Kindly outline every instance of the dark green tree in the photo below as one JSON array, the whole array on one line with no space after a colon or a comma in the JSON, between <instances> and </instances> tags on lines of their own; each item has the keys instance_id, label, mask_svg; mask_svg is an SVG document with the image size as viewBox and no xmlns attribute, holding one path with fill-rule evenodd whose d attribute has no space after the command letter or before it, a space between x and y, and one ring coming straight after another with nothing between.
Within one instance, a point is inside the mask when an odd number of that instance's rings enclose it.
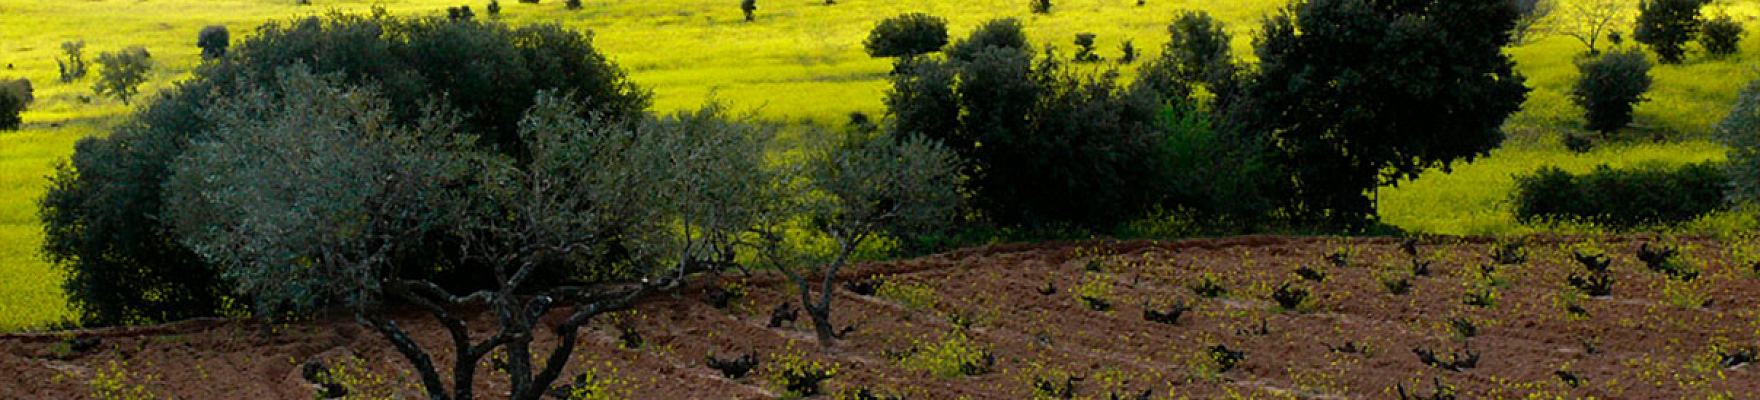
<instances>
[{"instance_id":1,"label":"dark green tree","mask_svg":"<svg viewBox=\"0 0 1760 400\"><path fill-rule=\"evenodd\" d=\"M740 7L745 17L745 21L750 22L754 21L754 13L757 8L755 4L755 0L741 0Z\"/></svg>"},{"instance_id":2,"label":"dark green tree","mask_svg":"<svg viewBox=\"0 0 1760 400\"><path fill-rule=\"evenodd\" d=\"M22 124L21 114L34 99L29 79L19 79L17 80L0 80L0 130L17 130Z\"/></svg>"},{"instance_id":3,"label":"dark green tree","mask_svg":"<svg viewBox=\"0 0 1760 400\"><path fill-rule=\"evenodd\" d=\"M1664 64L1678 64L1684 60L1685 50L1684 45L1696 36L1702 23L1700 16L1700 8L1711 0L1644 0L1640 5L1640 10L1633 33L1635 40L1648 46L1657 54L1660 62Z\"/></svg>"},{"instance_id":4,"label":"dark green tree","mask_svg":"<svg viewBox=\"0 0 1760 400\"><path fill-rule=\"evenodd\" d=\"M1646 100L1643 95L1651 88L1652 80L1649 74L1652 64L1643 53L1635 50L1615 50L1578 64L1580 75L1569 94L1573 102L1585 110L1585 129L1600 132L1604 138L1629 124L1632 120L1634 105Z\"/></svg>"},{"instance_id":5,"label":"dark green tree","mask_svg":"<svg viewBox=\"0 0 1760 400\"><path fill-rule=\"evenodd\" d=\"M1266 20L1255 45L1261 63L1229 118L1241 129L1269 136L1290 172L1295 194L1285 209L1289 216L1346 228L1366 227L1377 214L1370 194L1380 186L1418 177L1424 170L1439 167L1446 173L1453 162L1480 157L1499 145L1505 136L1500 128L1507 116L1519 109L1529 89L1503 50L1519 13L1513 2L1430 0L1313 0L1299 2Z\"/></svg>"},{"instance_id":6,"label":"dark green tree","mask_svg":"<svg viewBox=\"0 0 1760 400\"><path fill-rule=\"evenodd\" d=\"M497 23L447 20L443 18L397 19L386 15L332 15L269 23L233 47L229 56L199 65L191 78L170 89L107 136L82 139L68 163L59 168L41 202L47 259L67 271L66 292L86 325L142 323L214 315L226 304L249 304L228 299L232 287L164 225L162 187L169 174L169 165L184 154L189 144L215 127L205 111L210 103L256 85L286 66L304 64L319 74L340 74L347 85L374 85L387 101L389 120L405 124L441 109L459 116L458 128L485 146L523 161L527 151L517 132L518 122L540 90L573 90L582 111L612 120L636 120L648 103L648 95L624 78L623 72L595 50L586 36L551 24L516 28ZM460 265L423 259L443 250L399 254L412 262L435 267L419 273L450 274ZM459 277L446 283L469 285L480 279Z\"/></svg>"},{"instance_id":7,"label":"dark green tree","mask_svg":"<svg viewBox=\"0 0 1760 400\"><path fill-rule=\"evenodd\" d=\"M973 36L956 44L947 61L923 60L911 64L893 78L894 85L887 98L894 134L921 134L940 141L963 158L972 211L996 225L1041 228L1061 226L1107 229L1122 221L1139 216L1160 200L1162 176L1156 155L1160 133L1156 125L1161 106L1156 98L1120 88L1113 73L1091 78L1072 73L1053 55L1035 59L1015 21L1002 19L982 26Z\"/></svg>"},{"instance_id":8,"label":"dark green tree","mask_svg":"<svg viewBox=\"0 0 1760 400\"><path fill-rule=\"evenodd\" d=\"M864 48L871 57L902 57L906 58L939 51L949 42L945 19L922 13L908 13L883 20L873 28L864 43Z\"/></svg>"},{"instance_id":9,"label":"dark green tree","mask_svg":"<svg viewBox=\"0 0 1760 400\"><path fill-rule=\"evenodd\" d=\"M1739 52L1740 41L1745 32L1741 23L1726 15L1721 15L1704 22L1701 29L1699 41L1707 52L1715 56L1726 56Z\"/></svg>"},{"instance_id":10,"label":"dark green tree","mask_svg":"<svg viewBox=\"0 0 1760 400\"><path fill-rule=\"evenodd\" d=\"M956 42L945 51L948 57L953 60L969 61L975 58L978 53L990 47L1017 49L1029 54L1033 51L1024 33L1024 27L1019 20L1012 18L1004 18L990 20L981 25L965 38Z\"/></svg>"},{"instance_id":11,"label":"dark green tree","mask_svg":"<svg viewBox=\"0 0 1760 400\"><path fill-rule=\"evenodd\" d=\"M196 45L202 49L202 56L204 60L216 58L223 56L230 44L230 35L228 29L221 25L211 25L201 29L198 33L198 39Z\"/></svg>"},{"instance_id":12,"label":"dark green tree","mask_svg":"<svg viewBox=\"0 0 1760 400\"><path fill-rule=\"evenodd\" d=\"M1232 38L1226 31L1226 24L1201 11L1182 13L1168 28L1170 40L1164 47L1160 57L1152 60L1141 68L1136 83L1140 89L1153 91L1169 99L1183 99L1190 96L1196 86L1209 86L1212 92L1220 91L1230 84L1236 71L1233 61L1231 44Z\"/></svg>"}]
</instances>

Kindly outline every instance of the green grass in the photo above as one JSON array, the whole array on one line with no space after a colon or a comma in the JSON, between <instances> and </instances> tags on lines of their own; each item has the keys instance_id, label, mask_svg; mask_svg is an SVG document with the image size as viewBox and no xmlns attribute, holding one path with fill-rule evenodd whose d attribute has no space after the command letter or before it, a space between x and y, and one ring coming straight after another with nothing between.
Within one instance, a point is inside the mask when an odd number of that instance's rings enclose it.
<instances>
[{"instance_id":1,"label":"green grass","mask_svg":"<svg viewBox=\"0 0 1760 400\"><path fill-rule=\"evenodd\" d=\"M961 37L986 19L1020 17L1036 47L1054 45L1068 55L1076 32L1095 32L1100 55L1116 59L1121 42L1130 39L1145 57L1155 56L1166 41L1166 25L1182 10L1204 10L1228 22L1237 56L1251 59L1251 36L1261 18L1286 3L1281 0L1150 0L1140 8L1132 0L1055 0L1051 15L1030 15L1026 0L842 0L828 7L819 0L758 0L757 21L745 23L735 1L595 0L579 11L567 11L559 0L534 5L505 0L502 20L513 24L552 23L594 31L596 45L629 72L632 79L655 92L656 111L692 109L712 99L771 120L838 125L854 110L880 117L890 60L867 58L860 43L878 20L905 12L926 12L949 19L951 35ZM295 0L105 0L71 1L0 0L0 66L0 78L27 77L35 83L39 101L25 114L26 130L0 134L0 253L0 331L38 325L69 315L55 286L59 277L36 255L41 241L34 205L53 164L69 155L76 139L104 132L132 108L91 94L92 77L70 83L57 82L56 62L62 41L86 40L86 58L138 44L151 50L156 66L142 99L188 75L200 59L195 34L201 27L218 23L230 27L235 43L261 22L336 11L364 12L377 4L394 14L440 14L445 7L468 4L484 19L487 0L313 0L314 5L297 7ZM1444 233L1512 233L1546 229L1516 225L1501 202L1511 184L1509 177L1551 162L1582 170L1605 159L1619 165L1636 160L1687 162L1718 158L1722 149L1703 141L1707 126L1720 118L1740 87L1758 75L1750 66L1760 62L1760 35L1749 34L1741 55L1723 61L1692 57L1686 65L1658 67L1654 100L1637 107L1640 130L1686 140L1685 144L1613 146L1582 157L1565 152L1556 144L1559 133L1577 127L1580 111L1563 96L1576 73L1573 63L1583 48L1572 39L1551 35L1510 50L1535 91L1511 124L1511 142L1488 159L1462 166L1452 175L1436 173L1381 193L1386 221L1407 229ZM1725 11L1755 30L1756 0L1737 0ZM1104 63L1081 66L1095 71L1120 66L1127 77L1135 67Z\"/></svg>"}]
</instances>

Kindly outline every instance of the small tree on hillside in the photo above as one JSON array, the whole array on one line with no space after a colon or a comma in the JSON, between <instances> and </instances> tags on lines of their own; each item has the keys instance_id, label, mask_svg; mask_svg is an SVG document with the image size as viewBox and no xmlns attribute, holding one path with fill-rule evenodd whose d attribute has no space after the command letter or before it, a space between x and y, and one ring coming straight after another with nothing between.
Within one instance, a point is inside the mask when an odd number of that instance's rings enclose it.
<instances>
[{"instance_id":1,"label":"small tree on hillside","mask_svg":"<svg viewBox=\"0 0 1760 400\"><path fill-rule=\"evenodd\" d=\"M1649 90L1652 82L1649 72L1652 65L1642 52L1632 50L1617 50L1580 63L1578 67L1580 75L1569 94L1573 102L1585 110L1585 129L1599 132L1605 137L1631 123L1634 104L1647 100L1642 95Z\"/></svg>"},{"instance_id":2,"label":"small tree on hillside","mask_svg":"<svg viewBox=\"0 0 1760 400\"><path fill-rule=\"evenodd\" d=\"M1728 114L1715 128L1714 134L1717 140L1728 147L1726 167L1731 180L1728 192L1729 200L1734 203L1751 205L1760 200L1760 79L1750 83L1740 94Z\"/></svg>"},{"instance_id":3,"label":"small tree on hillside","mask_svg":"<svg viewBox=\"0 0 1760 400\"><path fill-rule=\"evenodd\" d=\"M0 80L0 130L17 130L22 124L21 114L34 99L29 80L21 79L17 80Z\"/></svg>"},{"instance_id":4,"label":"small tree on hillside","mask_svg":"<svg viewBox=\"0 0 1760 400\"><path fill-rule=\"evenodd\" d=\"M1618 41L1618 29L1631 21L1637 0L1572 0L1561 3L1556 17L1546 24L1546 30L1574 38L1586 46L1590 55L1600 55L1599 43L1602 38L1609 38Z\"/></svg>"},{"instance_id":5,"label":"small tree on hillside","mask_svg":"<svg viewBox=\"0 0 1760 400\"><path fill-rule=\"evenodd\" d=\"M1024 32L1024 27L1019 20L1012 18L1002 18L987 21L975 29L964 39L957 41L946 50L948 58L954 60L969 61L976 57L978 53L990 48L1016 49L1026 53L1032 53L1032 48L1028 42Z\"/></svg>"},{"instance_id":6,"label":"small tree on hillside","mask_svg":"<svg viewBox=\"0 0 1760 400\"><path fill-rule=\"evenodd\" d=\"M1725 56L1737 53L1739 49L1740 41L1745 32L1741 23L1726 15L1721 15L1704 22L1700 35L1700 42L1707 52L1715 56Z\"/></svg>"},{"instance_id":7,"label":"small tree on hillside","mask_svg":"<svg viewBox=\"0 0 1760 400\"><path fill-rule=\"evenodd\" d=\"M1136 84L1139 89L1151 90L1167 99L1184 99L1190 96L1196 85L1208 85L1212 91L1218 90L1234 73L1231 43L1233 38L1227 33L1225 24L1202 11L1181 13L1168 28L1170 39L1159 57L1150 61L1140 69Z\"/></svg>"},{"instance_id":8,"label":"small tree on hillside","mask_svg":"<svg viewBox=\"0 0 1760 400\"><path fill-rule=\"evenodd\" d=\"M851 262L851 256L863 245L888 233L916 234L940 229L950 222L960 200L959 188L962 181L955 152L932 140L916 134L901 138L887 135L872 137L857 133L816 155L805 166L804 183L807 194L799 209L812 223L811 229L833 241L833 252L826 260L789 254L774 242L765 253L798 288L801 303L813 323L819 344L829 346L842 335L831 323L836 274ZM785 213L762 231L765 238L777 241L781 238L790 214Z\"/></svg>"},{"instance_id":9,"label":"small tree on hillside","mask_svg":"<svg viewBox=\"0 0 1760 400\"><path fill-rule=\"evenodd\" d=\"M864 43L864 48L871 57L896 57L907 58L939 51L948 43L948 37L945 19L922 13L908 13L883 20L873 28Z\"/></svg>"},{"instance_id":10,"label":"small tree on hillside","mask_svg":"<svg viewBox=\"0 0 1760 400\"><path fill-rule=\"evenodd\" d=\"M126 105L138 92L138 87L148 79L148 74L152 67L151 56L146 49L136 46L113 53L109 52L101 53L97 60L100 67L100 78L93 90L99 95L107 95L119 99Z\"/></svg>"},{"instance_id":11,"label":"small tree on hillside","mask_svg":"<svg viewBox=\"0 0 1760 400\"><path fill-rule=\"evenodd\" d=\"M1051 0L1029 0L1029 8L1032 13L1039 14L1046 14L1050 13L1052 6Z\"/></svg>"},{"instance_id":12,"label":"small tree on hillside","mask_svg":"<svg viewBox=\"0 0 1760 400\"><path fill-rule=\"evenodd\" d=\"M229 32L223 25L211 25L201 29L198 33L198 39L196 45L202 49L202 59L208 60L220 57L225 54L230 43L230 37Z\"/></svg>"},{"instance_id":13,"label":"small tree on hillside","mask_svg":"<svg viewBox=\"0 0 1760 400\"><path fill-rule=\"evenodd\" d=\"M87 66L83 57L83 49L85 44L84 40L63 42L61 46L67 59L57 59L61 82L71 82L85 76L87 70Z\"/></svg>"},{"instance_id":14,"label":"small tree on hillside","mask_svg":"<svg viewBox=\"0 0 1760 400\"><path fill-rule=\"evenodd\" d=\"M757 8L755 4L755 0L741 0L740 4L740 8L744 15L745 21L750 22L754 21L754 13Z\"/></svg>"},{"instance_id":15,"label":"small tree on hillside","mask_svg":"<svg viewBox=\"0 0 1760 400\"><path fill-rule=\"evenodd\" d=\"M1684 60L1685 50L1684 45L1696 36L1702 22L1700 18L1700 8L1711 0L1645 0L1640 4L1639 12L1634 31L1634 40L1650 47L1658 56L1662 64L1678 64Z\"/></svg>"}]
</instances>

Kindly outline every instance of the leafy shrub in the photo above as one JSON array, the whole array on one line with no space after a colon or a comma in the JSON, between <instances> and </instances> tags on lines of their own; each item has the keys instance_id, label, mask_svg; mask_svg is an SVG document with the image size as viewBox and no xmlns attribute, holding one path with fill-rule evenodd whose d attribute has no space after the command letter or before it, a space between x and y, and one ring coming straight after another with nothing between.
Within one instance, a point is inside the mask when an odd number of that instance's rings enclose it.
<instances>
[{"instance_id":1,"label":"leafy shrub","mask_svg":"<svg viewBox=\"0 0 1760 400\"><path fill-rule=\"evenodd\" d=\"M581 0L565 0L565 9L572 10L577 10L582 9L583 5ZM748 15L748 21L750 18Z\"/></svg>"},{"instance_id":2,"label":"leafy shrub","mask_svg":"<svg viewBox=\"0 0 1760 400\"><path fill-rule=\"evenodd\" d=\"M1225 24L1202 11L1189 11L1181 14L1168 28L1170 40L1164 47L1160 56L1140 68L1136 83L1139 87L1150 90L1170 100L1177 100L1189 97L1195 86L1201 84L1220 86L1224 78L1229 78L1233 71L1232 64L1231 36L1227 33ZM1221 88L1212 86L1212 92Z\"/></svg>"},{"instance_id":3,"label":"leafy shrub","mask_svg":"<svg viewBox=\"0 0 1760 400\"><path fill-rule=\"evenodd\" d=\"M17 130L22 124L21 114L34 99L32 88L29 79L20 79L16 80L0 80L0 130Z\"/></svg>"},{"instance_id":4,"label":"leafy shrub","mask_svg":"<svg viewBox=\"0 0 1760 400\"><path fill-rule=\"evenodd\" d=\"M750 22L754 20L754 13L756 9L755 0L741 0L740 7L745 17L745 21ZM575 2L579 0L571 0Z\"/></svg>"},{"instance_id":5,"label":"leafy shrub","mask_svg":"<svg viewBox=\"0 0 1760 400\"><path fill-rule=\"evenodd\" d=\"M1120 49L1121 53L1118 62L1124 64L1129 64L1134 62L1138 57L1137 53L1138 53L1131 40L1127 39L1121 43Z\"/></svg>"},{"instance_id":6,"label":"leafy shrub","mask_svg":"<svg viewBox=\"0 0 1760 400\"><path fill-rule=\"evenodd\" d=\"M1015 49L1024 54L1031 54L1033 50L1029 44L1021 22L1013 18L1003 18L986 21L965 38L956 42L945 51L950 60L972 61L979 53L989 48Z\"/></svg>"},{"instance_id":7,"label":"leafy shrub","mask_svg":"<svg viewBox=\"0 0 1760 400\"><path fill-rule=\"evenodd\" d=\"M485 9L485 10L490 17L493 18L499 17L501 9L501 5L499 4L498 0L490 0Z\"/></svg>"},{"instance_id":8,"label":"leafy shrub","mask_svg":"<svg viewBox=\"0 0 1760 400\"><path fill-rule=\"evenodd\" d=\"M980 375L989 367L985 364L994 363L994 357L971 338L963 330L954 330L943 335L940 340L929 344L915 343L913 347L920 350L899 361L901 366L909 370L924 371L945 378L954 378L964 375Z\"/></svg>"},{"instance_id":9,"label":"leafy shrub","mask_svg":"<svg viewBox=\"0 0 1760 400\"><path fill-rule=\"evenodd\" d=\"M221 25L212 25L202 28L198 33L197 47L202 48L202 58L206 60L220 57L225 54L230 44L230 35L228 29Z\"/></svg>"},{"instance_id":10,"label":"leafy shrub","mask_svg":"<svg viewBox=\"0 0 1760 400\"><path fill-rule=\"evenodd\" d=\"M1701 7L1711 0L1644 0L1639 7L1639 14L1633 31L1635 40L1648 46L1657 54L1660 61L1665 64L1677 64L1683 61L1685 53L1684 45L1698 34L1702 22L1699 15Z\"/></svg>"},{"instance_id":11,"label":"leafy shrub","mask_svg":"<svg viewBox=\"0 0 1760 400\"><path fill-rule=\"evenodd\" d=\"M1705 21L1701 29L1699 40L1706 51L1714 56L1723 56L1738 53L1741 38L1745 33L1744 28L1741 23L1726 15L1721 16Z\"/></svg>"},{"instance_id":12,"label":"leafy shrub","mask_svg":"<svg viewBox=\"0 0 1760 400\"><path fill-rule=\"evenodd\" d=\"M908 310L915 310L931 308L936 304L936 296L933 288L925 284L906 282L887 282L879 288L877 296L893 301Z\"/></svg>"},{"instance_id":13,"label":"leafy shrub","mask_svg":"<svg viewBox=\"0 0 1760 400\"><path fill-rule=\"evenodd\" d=\"M1626 228L1647 224L1684 222L1713 211L1723 205L1728 178L1719 165L1714 163L1701 163L1672 168L1650 166L1628 169L1615 169L1602 165L1585 175L1574 175L1555 167L1544 167L1532 174L1516 176L1515 213L1518 220L1525 223L1550 220L1574 220Z\"/></svg>"},{"instance_id":14,"label":"leafy shrub","mask_svg":"<svg viewBox=\"0 0 1760 400\"><path fill-rule=\"evenodd\" d=\"M1160 135L1155 123L1159 106L1154 99L1119 87L1111 75L1079 77L1065 69L1063 62L1049 56L1036 60L1027 49L1017 21L1004 19L989 22L949 50L949 61L926 60L913 63L895 75L886 101L894 118L893 134L921 134L947 145L966 161L967 188L973 192L968 204L987 220L1000 226L1106 228L1140 215L1158 202L1163 172L1155 156Z\"/></svg>"},{"instance_id":15,"label":"leafy shrub","mask_svg":"<svg viewBox=\"0 0 1760 400\"><path fill-rule=\"evenodd\" d=\"M1077 47L1076 53L1071 58L1076 62L1098 62L1103 59L1095 52L1095 34L1091 33L1077 33L1074 43Z\"/></svg>"},{"instance_id":16,"label":"leafy shrub","mask_svg":"<svg viewBox=\"0 0 1760 400\"><path fill-rule=\"evenodd\" d=\"M159 321L213 315L229 304L243 305L230 297L231 288L208 263L181 243L160 216L167 210L162 190L174 161L185 155L189 141L206 136L217 126L206 111L207 105L253 86L265 86L282 68L303 63L316 75L338 74L347 86L372 84L386 102L387 121L408 126L440 109L457 117L457 131L500 153L527 159L517 125L540 90L571 90L580 112L609 120L633 120L646 106L649 98L592 47L586 36L550 24L517 28L476 21L450 22L443 18L395 19L384 15L333 15L270 23L231 48L229 56L199 65L191 78L168 90L108 136L82 139L68 164L61 167L43 198L41 217L46 228L45 252L50 261L68 270L67 293L87 324L102 325ZM460 263L440 261L459 247L441 244L445 238L437 238L430 250L396 255L399 262L434 267L412 275L445 276L461 269ZM449 285L481 285L480 279L458 277L446 280Z\"/></svg>"},{"instance_id":17,"label":"leafy shrub","mask_svg":"<svg viewBox=\"0 0 1760 400\"><path fill-rule=\"evenodd\" d=\"M948 37L945 19L922 13L908 13L883 20L871 31L863 46L871 57L908 57L940 51L948 42Z\"/></svg>"},{"instance_id":18,"label":"leafy shrub","mask_svg":"<svg viewBox=\"0 0 1760 400\"><path fill-rule=\"evenodd\" d=\"M1630 49L1610 51L1598 57L1577 64L1580 75L1569 93L1572 102L1585 109L1585 129L1600 132L1605 136L1612 133L1631 123L1634 104L1648 100L1642 95L1650 89L1653 81L1649 74L1653 64L1641 53Z\"/></svg>"},{"instance_id":19,"label":"leafy shrub","mask_svg":"<svg viewBox=\"0 0 1760 400\"><path fill-rule=\"evenodd\" d=\"M83 40L63 42L61 46L67 58L65 60L57 59L61 82L71 82L80 78L84 77L87 71L87 66L82 55L85 44Z\"/></svg>"},{"instance_id":20,"label":"leafy shrub","mask_svg":"<svg viewBox=\"0 0 1760 400\"><path fill-rule=\"evenodd\" d=\"M1729 195L1730 201L1738 203L1748 203L1760 201L1760 80L1750 83L1740 94L1726 117L1714 127L1716 139L1728 147L1727 156L1727 171L1731 178Z\"/></svg>"},{"instance_id":21,"label":"leafy shrub","mask_svg":"<svg viewBox=\"0 0 1760 400\"><path fill-rule=\"evenodd\" d=\"M138 46L125 49L114 53L108 52L100 53L97 62L100 67L100 78L93 90L99 95L107 95L115 97L127 105L132 97L137 94L139 85L145 82L152 67L151 56L147 50Z\"/></svg>"},{"instance_id":22,"label":"leafy shrub","mask_svg":"<svg viewBox=\"0 0 1760 400\"><path fill-rule=\"evenodd\" d=\"M1039 14L1046 14L1050 12L1052 7L1051 0L1029 0L1029 8L1032 13Z\"/></svg>"}]
</instances>

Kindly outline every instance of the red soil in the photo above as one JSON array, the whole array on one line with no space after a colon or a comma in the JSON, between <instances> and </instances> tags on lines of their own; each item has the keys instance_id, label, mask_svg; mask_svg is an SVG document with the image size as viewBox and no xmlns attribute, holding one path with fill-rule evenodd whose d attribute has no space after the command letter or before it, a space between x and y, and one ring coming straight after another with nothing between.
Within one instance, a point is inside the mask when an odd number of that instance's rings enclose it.
<instances>
[{"instance_id":1,"label":"red soil","mask_svg":"<svg viewBox=\"0 0 1760 400\"><path fill-rule=\"evenodd\" d=\"M1719 354L1760 344L1760 277L1729 255L1727 243L1702 238L1598 237L1613 262L1614 294L1599 298L1574 296L1566 277L1584 270L1569 256L1577 238L1531 238L1527 263L1496 267L1495 305L1484 307L1463 304L1496 245L1488 240L1435 239L1419 247L1419 256L1437 259L1430 276L1410 278L1410 293L1391 295L1380 278L1408 274L1411 257L1401 252L1398 239L1248 238L1170 242L1094 242L995 246L853 268L849 277L885 274L886 284L916 283L933 289L934 307L909 310L895 300L840 291L834 305L837 324L857 327L831 350L818 348L806 318L780 329L766 328L771 307L796 298L781 279L770 275L708 277L681 291L646 298L636 312L616 318L632 326L647 342L637 349L621 349L614 320L603 318L590 324L565 378L593 368L620 398L688 399L773 398L781 393L776 371L791 356L838 365L825 388L836 395L862 389L914 398L1031 399L1036 377L1062 384L1067 376L1086 378L1074 384L1076 398L1124 397L1152 389L1154 398L1398 398L1396 384L1417 395L1430 395L1435 381L1456 388L1461 398L1524 398L1530 394L1637 399L1760 397L1755 365L1723 366ZM318 388L301 377L302 362L356 359L386 382L352 386L354 392L392 391L400 398L422 398L404 359L381 338L345 318L270 328L249 321L207 320L143 327L0 335L0 399L90 398L93 385L124 371L123 386L138 386L163 398L311 399ZM996 358L986 375L945 377L909 368L895 356L935 345L956 329L953 313L973 322L965 335ZM1679 242L1703 273L1689 284L1671 283L1634 257L1640 243ZM432 320L413 313L397 318L447 366L450 344ZM756 353L760 370L738 381L704 366L705 356L727 357ZM1480 354L1478 366L1457 372L1421 363L1413 348L1433 350L1446 361L1456 352ZM1269 300L1272 290L1286 281L1312 292L1310 304L1292 312ZM750 292L725 311L706 304L701 293L706 287L736 284ZM1172 326L1143 320L1144 303L1160 311L1181 301L1195 307ZM480 398L503 398L507 383L485 365L476 384ZM1233 370L1219 373L1208 349L1215 344L1245 352ZM1230 291L1224 298L1200 298L1188 287L1209 273ZM1077 296L1083 286L1113 304L1111 311L1092 311ZM1292 271L1303 265L1328 274L1323 282L1302 281ZM95 350L71 352L67 339L99 337ZM1456 317L1479 327L1476 337L1462 337L1449 322ZM1353 251L1345 267L1332 266L1324 256L1347 247ZM473 324L484 336L492 323L480 312ZM1575 387L1564 382L1562 371L1581 380ZM1328 350L1351 343L1357 352ZM1057 292L1039 294L1049 281ZM1566 311L1574 303L1585 315Z\"/></svg>"}]
</instances>

